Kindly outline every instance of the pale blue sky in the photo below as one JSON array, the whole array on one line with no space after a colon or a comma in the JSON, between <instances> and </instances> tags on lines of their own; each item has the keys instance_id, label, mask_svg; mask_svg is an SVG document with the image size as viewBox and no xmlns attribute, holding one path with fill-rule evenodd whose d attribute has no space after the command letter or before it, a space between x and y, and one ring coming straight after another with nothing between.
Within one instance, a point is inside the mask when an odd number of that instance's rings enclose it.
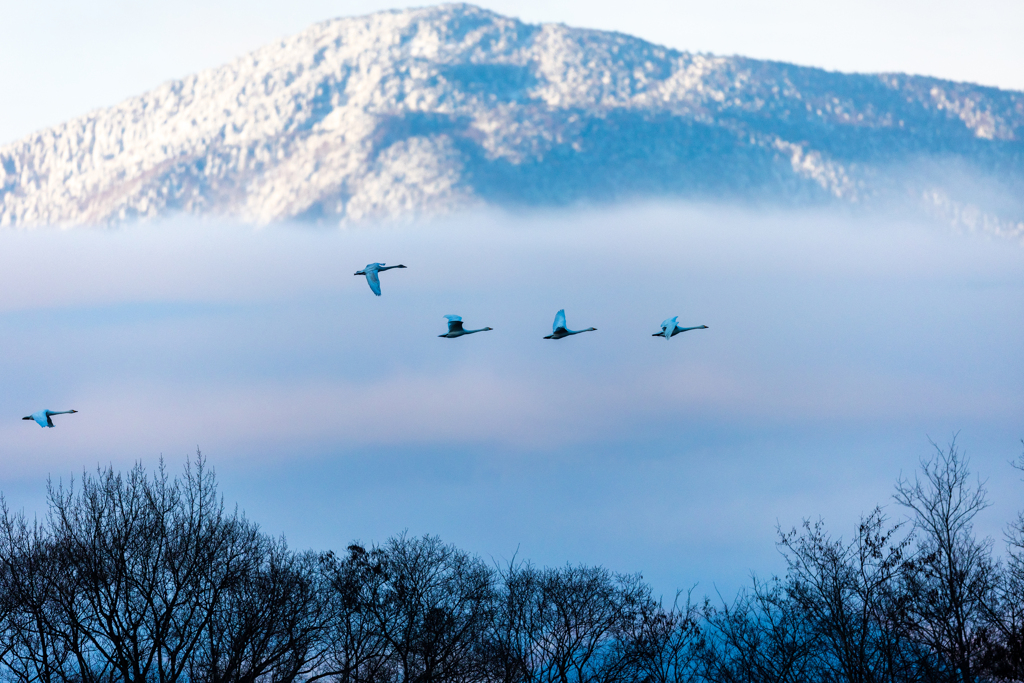
<instances>
[{"instance_id":1,"label":"pale blue sky","mask_svg":"<svg viewBox=\"0 0 1024 683\"><path fill-rule=\"evenodd\" d=\"M15 508L40 509L47 476L64 477L104 462L127 468L136 457L153 466L162 453L175 470L198 444L221 475L228 504L237 502L272 534L284 533L295 546L341 549L352 540L379 541L402 530L435 534L485 556L519 555L545 565L584 561L644 574L665 594L700 581L702 593L715 583L727 593L756 571L778 568L774 527L821 515L836 532L849 532L859 514L889 500L894 480L930 452L928 436L944 443L955 430L994 494L979 530L997 537L1024 498L1024 485L1006 463L1020 455L1024 406L1024 261L1020 244L869 216L858 219L830 212L753 212L700 206L646 206L519 217L480 215L380 229L236 228L185 218L118 230L0 232L0 487ZM375 297L355 271L371 261L404 262L409 268L382 274L383 297ZM47 430L18 418L43 407L80 410ZM455 340L437 338L447 329L444 314L461 314L469 325L495 330ZM543 340L561 306L571 326L599 331L558 341ZM684 324L710 327L667 340L650 336L674 314Z\"/></svg>"},{"instance_id":2,"label":"pale blue sky","mask_svg":"<svg viewBox=\"0 0 1024 683\"><path fill-rule=\"evenodd\" d=\"M485 0L480 5L533 22L550 21L625 32L680 49L767 58L846 71L903 71L1024 90L1024 3L1019 0L781 0L632 0L626 3L589 0ZM166 2L127 0L0 0L0 144L147 90L164 81L217 65L322 19L404 6L387 0L173 0Z\"/></svg>"}]
</instances>

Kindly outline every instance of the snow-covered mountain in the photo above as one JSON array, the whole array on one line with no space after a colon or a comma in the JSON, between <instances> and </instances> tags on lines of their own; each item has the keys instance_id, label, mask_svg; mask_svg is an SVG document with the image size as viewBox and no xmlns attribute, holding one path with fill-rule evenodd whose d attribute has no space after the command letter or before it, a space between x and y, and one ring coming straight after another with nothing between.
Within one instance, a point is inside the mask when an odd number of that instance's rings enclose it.
<instances>
[{"instance_id":1,"label":"snow-covered mountain","mask_svg":"<svg viewBox=\"0 0 1024 683\"><path fill-rule=\"evenodd\" d=\"M254 222L294 219L345 221L447 211L474 205L552 205L669 196L786 203L847 202L866 204L908 199L965 227L1024 233L1024 93L899 74L849 75L780 63L679 52L621 34L524 23L470 5L454 4L326 21L219 68L210 69L0 147L0 226L105 223L177 212L227 215Z\"/></svg>"}]
</instances>

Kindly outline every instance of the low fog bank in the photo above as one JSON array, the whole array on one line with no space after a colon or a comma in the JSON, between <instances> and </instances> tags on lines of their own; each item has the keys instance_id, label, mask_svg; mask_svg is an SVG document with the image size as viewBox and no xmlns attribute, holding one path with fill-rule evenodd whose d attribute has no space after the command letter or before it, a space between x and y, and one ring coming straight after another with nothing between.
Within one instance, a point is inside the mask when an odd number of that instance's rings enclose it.
<instances>
[{"instance_id":1,"label":"low fog bank","mask_svg":"<svg viewBox=\"0 0 1024 683\"><path fill-rule=\"evenodd\" d=\"M909 215L915 212L933 218L938 226L950 227L959 232L984 235L1024 242L1024 176L1011 164L972 162L954 155L922 156L921 158L880 168L880 178L875 181L881 187L876 208L884 207L889 214L903 212Z\"/></svg>"},{"instance_id":2,"label":"low fog bank","mask_svg":"<svg viewBox=\"0 0 1024 683\"><path fill-rule=\"evenodd\" d=\"M644 575L665 594L698 581L728 588L745 583L748 571L778 567L773 527L823 515L833 530L852 529L859 515L890 499L893 482L956 432L996 504L980 518L981 532L997 536L1021 494L1007 462L1020 455L1024 404L1024 252L1019 243L946 231L883 214L854 216L838 211L747 211L707 205L645 205L525 216L483 213L426 222L338 231L295 226L260 229L182 220L110 231L0 233L0 415L2 490L14 505L39 510L45 477L64 477L104 464L154 463L161 454L175 464L199 445L216 468L225 493L271 533L284 533L294 547L338 548L356 538L372 542L402 531L439 534L449 542L500 558L519 550L538 563L589 562ZM409 267L381 274L383 297L375 298L355 271L375 260ZM559 341L544 340L556 311L565 307L570 328L597 327L597 332ZM80 410L46 431L18 418L43 408ZM468 326L495 330L461 339L442 339L446 314L460 314ZM662 320L676 315L681 325L709 325L667 341L651 337Z\"/></svg>"}]
</instances>

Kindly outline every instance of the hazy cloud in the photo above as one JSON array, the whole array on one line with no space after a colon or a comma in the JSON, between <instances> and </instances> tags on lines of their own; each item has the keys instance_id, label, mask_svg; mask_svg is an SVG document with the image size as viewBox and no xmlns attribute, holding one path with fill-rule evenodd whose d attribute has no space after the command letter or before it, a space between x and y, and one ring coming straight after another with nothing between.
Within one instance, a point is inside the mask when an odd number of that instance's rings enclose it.
<instances>
[{"instance_id":1,"label":"hazy cloud","mask_svg":"<svg viewBox=\"0 0 1024 683\"><path fill-rule=\"evenodd\" d=\"M219 471L228 501L239 500L253 518L299 545L340 546L352 538L377 539L403 528L433 532L484 553L522 553L541 562L590 561L647 574L663 591L699 580L742 581L749 569L773 565L773 526L824 513L839 526L889 495L894 478L956 429L1004 506L1020 498L1002 467L1018 451L1024 402L1024 252L1018 243L952 234L878 215L856 217L826 212L756 212L709 206L657 205L517 216L486 214L360 230L263 229L182 221L110 231L0 233L0 451L4 490L17 504L39 505L45 476L65 476L100 462L154 461L161 452L175 463L200 444ZM456 340L437 339L450 312L495 331ZM353 272L372 261L407 264L408 269L383 273L380 299ZM597 326L598 332L555 342L542 339L562 306L572 327ZM42 407L81 410L46 431L18 419ZM711 328L666 340L652 337L663 318Z\"/></svg>"}]
</instances>

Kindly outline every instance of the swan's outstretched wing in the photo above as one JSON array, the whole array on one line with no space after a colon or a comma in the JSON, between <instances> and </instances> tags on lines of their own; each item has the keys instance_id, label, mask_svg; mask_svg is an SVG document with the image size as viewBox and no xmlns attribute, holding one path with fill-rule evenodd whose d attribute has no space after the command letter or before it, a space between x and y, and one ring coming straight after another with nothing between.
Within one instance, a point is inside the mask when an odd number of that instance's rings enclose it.
<instances>
[{"instance_id":1,"label":"swan's outstretched wing","mask_svg":"<svg viewBox=\"0 0 1024 683\"><path fill-rule=\"evenodd\" d=\"M372 269L368 267L365 272L365 275L369 286L375 295L381 296L381 292L380 283L377 270L374 268Z\"/></svg>"},{"instance_id":2,"label":"swan's outstretched wing","mask_svg":"<svg viewBox=\"0 0 1024 683\"><path fill-rule=\"evenodd\" d=\"M663 321L661 325L662 331L666 339L670 339L673 335L674 332L677 325L678 316Z\"/></svg>"},{"instance_id":3,"label":"swan's outstretched wing","mask_svg":"<svg viewBox=\"0 0 1024 683\"><path fill-rule=\"evenodd\" d=\"M445 318L448 319L448 328L449 333L459 331L463 331L463 322L461 317L456 315L446 315Z\"/></svg>"},{"instance_id":4,"label":"swan's outstretched wing","mask_svg":"<svg viewBox=\"0 0 1024 683\"><path fill-rule=\"evenodd\" d=\"M557 333L559 329L566 330L566 319L564 309L560 309L556 314L553 324L553 333Z\"/></svg>"},{"instance_id":5,"label":"swan's outstretched wing","mask_svg":"<svg viewBox=\"0 0 1024 683\"><path fill-rule=\"evenodd\" d=\"M50 418L48 410L42 410L34 413L30 416L41 427L52 427L54 426Z\"/></svg>"}]
</instances>

